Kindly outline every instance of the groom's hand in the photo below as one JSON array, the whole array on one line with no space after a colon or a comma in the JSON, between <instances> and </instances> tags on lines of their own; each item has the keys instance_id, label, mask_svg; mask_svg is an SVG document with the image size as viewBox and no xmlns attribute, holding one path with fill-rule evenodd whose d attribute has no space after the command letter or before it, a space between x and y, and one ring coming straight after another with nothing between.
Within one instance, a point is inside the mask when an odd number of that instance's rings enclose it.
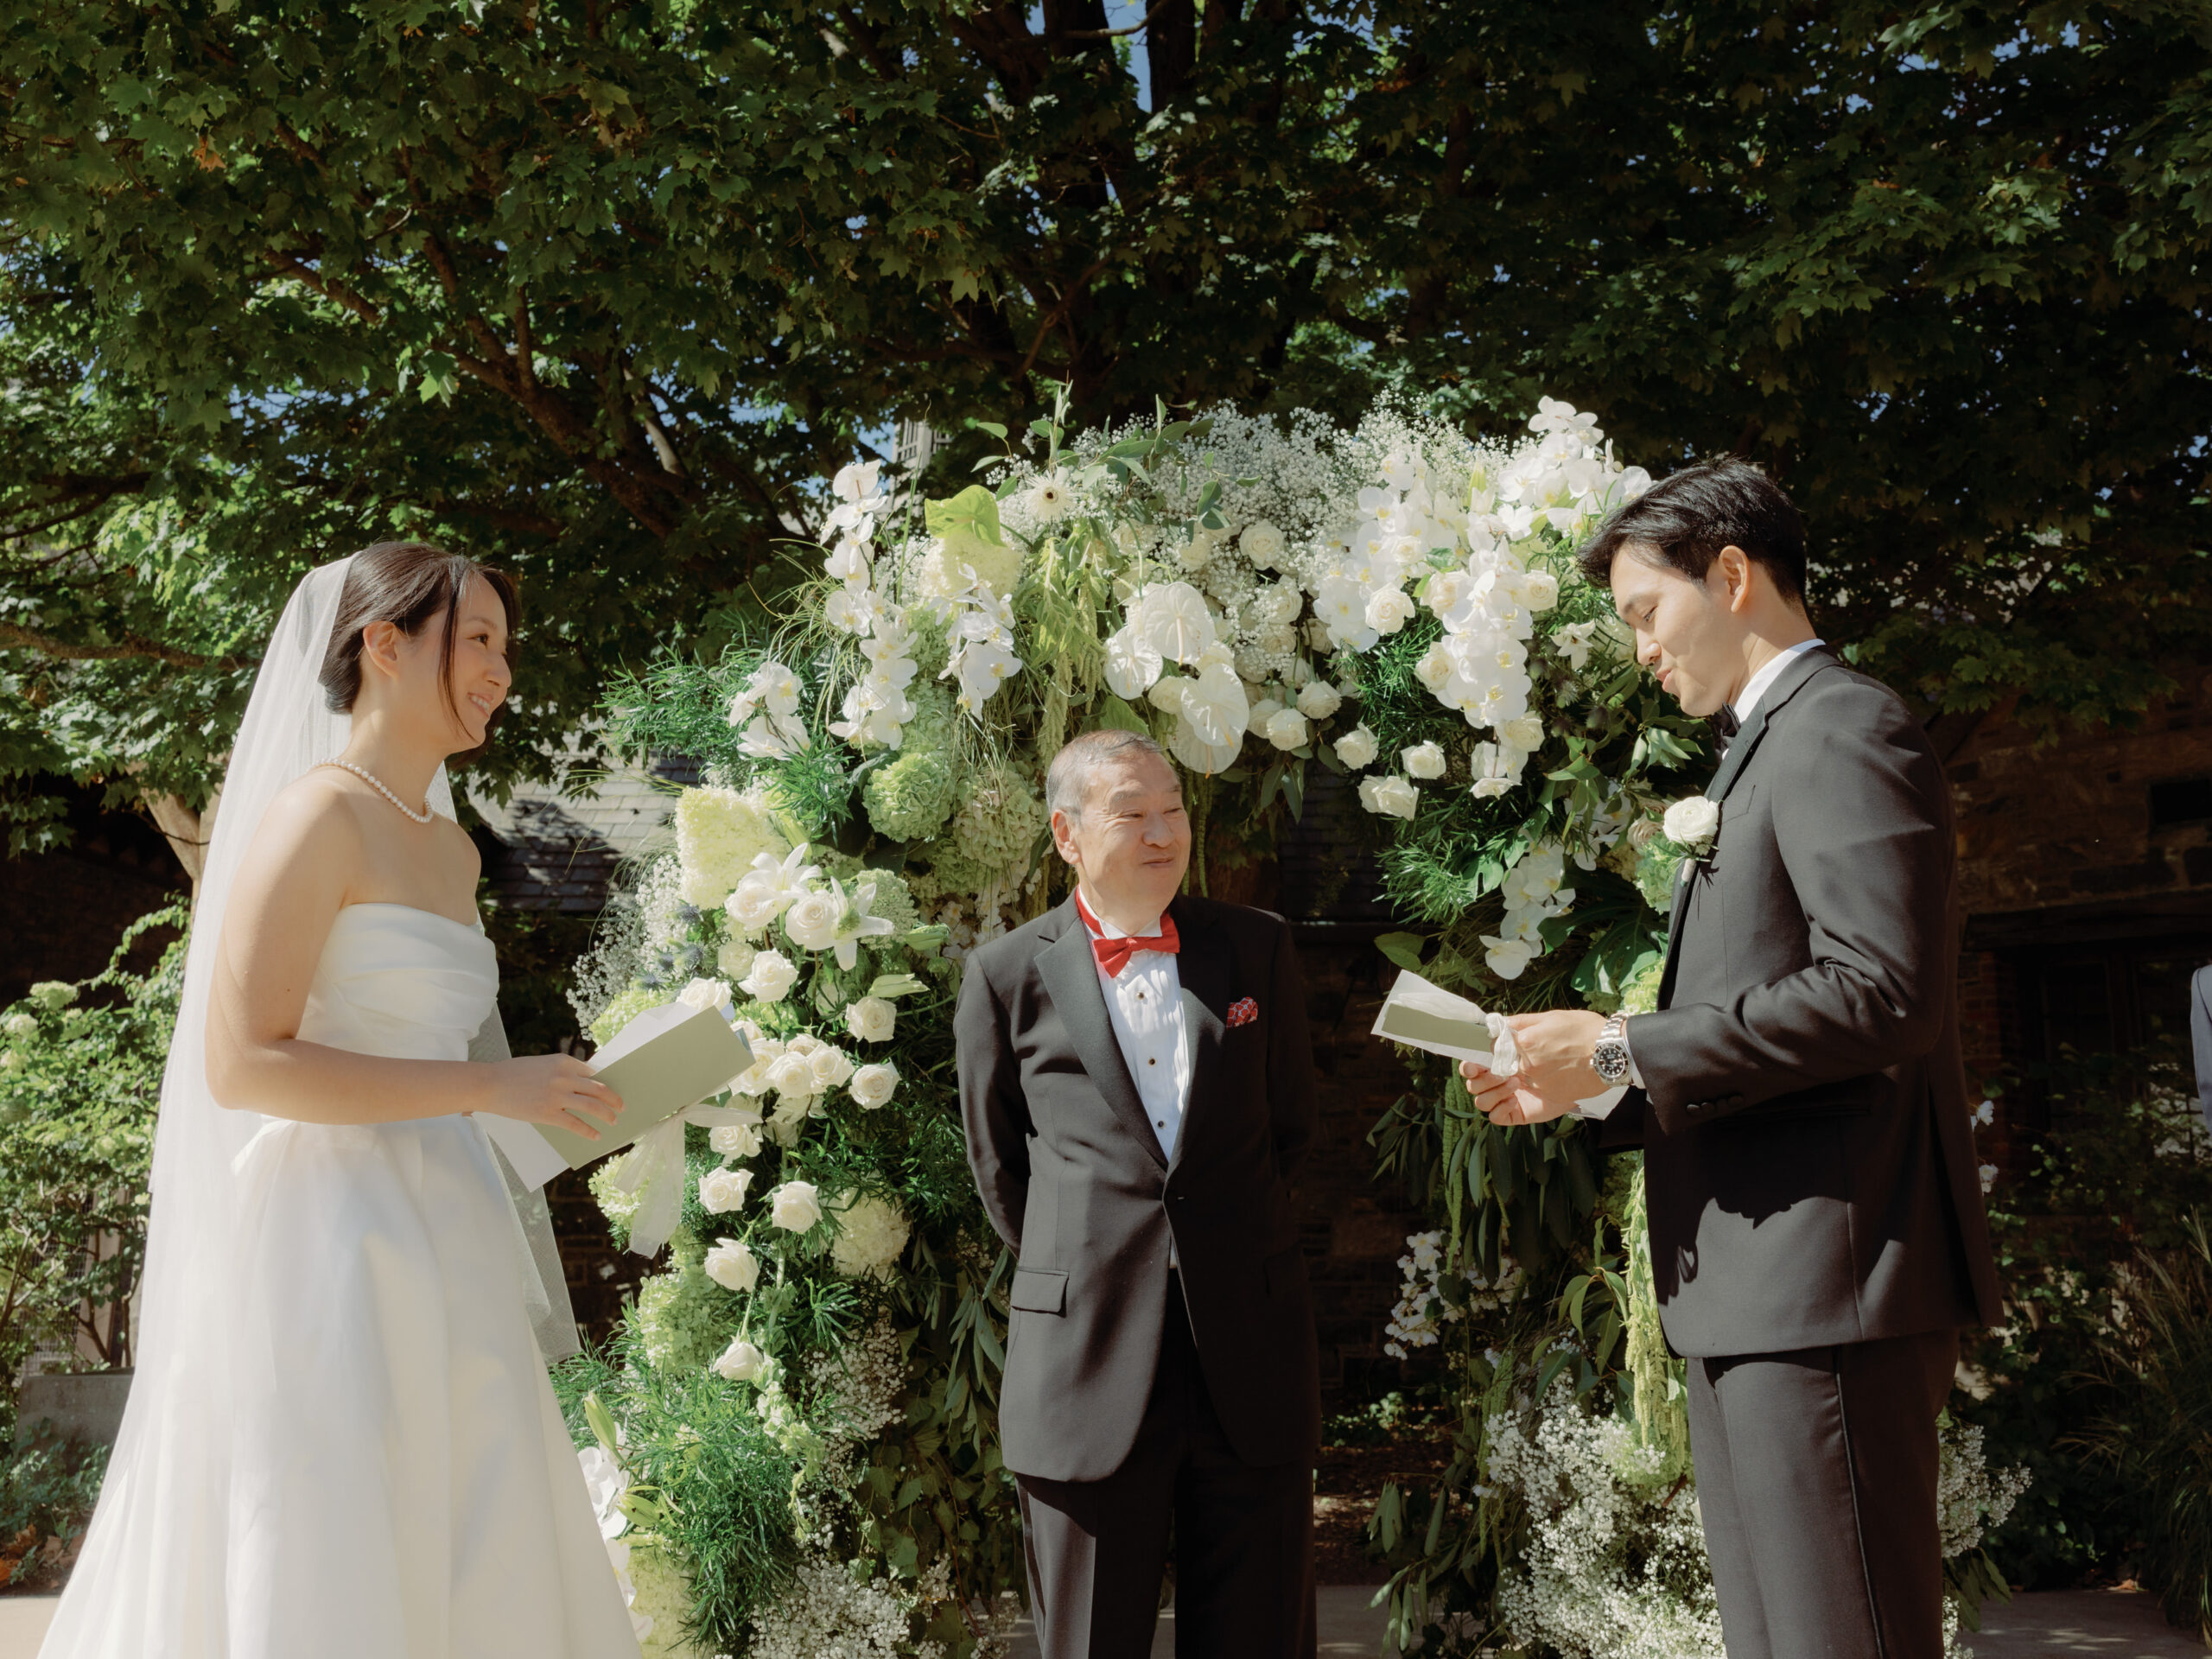
<instances>
[{"instance_id":1,"label":"groom's hand","mask_svg":"<svg viewBox=\"0 0 2212 1659\"><path fill-rule=\"evenodd\" d=\"M1460 1071L1474 1103L1498 1126L1538 1123L1568 1114L1578 1101L1603 1093L1607 1087L1590 1065L1605 1017L1587 1010L1557 1010L1541 1014L1516 1015L1509 1018L1521 1059L1516 1076L1503 1078L1474 1061L1462 1062Z\"/></svg>"}]
</instances>

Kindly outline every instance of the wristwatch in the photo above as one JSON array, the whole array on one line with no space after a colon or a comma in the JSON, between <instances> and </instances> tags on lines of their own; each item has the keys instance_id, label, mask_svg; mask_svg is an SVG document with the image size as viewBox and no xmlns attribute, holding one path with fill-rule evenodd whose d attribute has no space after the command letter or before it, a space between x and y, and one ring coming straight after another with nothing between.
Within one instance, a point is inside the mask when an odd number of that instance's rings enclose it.
<instances>
[{"instance_id":1,"label":"wristwatch","mask_svg":"<svg viewBox=\"0 0 2212 1659\"><path fill-rule=\"evenodd\" d=\"M1607 1018L1601 1027L1592 1054L1592 1065L1598 1076L1609 1086L1623 1084L1630 1078L1631 1066L1630 1052L1625 1038L1626 1015L1616 1013Z\"/></svg>"}]
</instances>

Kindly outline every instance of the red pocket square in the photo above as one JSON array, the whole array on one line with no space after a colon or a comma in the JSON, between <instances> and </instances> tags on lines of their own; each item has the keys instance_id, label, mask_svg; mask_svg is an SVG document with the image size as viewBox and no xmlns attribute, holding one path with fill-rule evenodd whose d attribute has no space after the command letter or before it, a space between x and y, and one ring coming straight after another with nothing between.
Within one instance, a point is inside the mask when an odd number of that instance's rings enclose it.
<instances>
[{"instance_id":1,"label":"red pocket square","mask_svg":"<svg viewBox=\"0 0 2212 1659\"><path fill-rule=\"evenodd\" d=\"M1255 1021L1258 1016L1256 1000L1248 996L1238 1001L1230 1006L1225 1018L1226 1027L1232 1028Z\"/></svg>"}]
</instances>

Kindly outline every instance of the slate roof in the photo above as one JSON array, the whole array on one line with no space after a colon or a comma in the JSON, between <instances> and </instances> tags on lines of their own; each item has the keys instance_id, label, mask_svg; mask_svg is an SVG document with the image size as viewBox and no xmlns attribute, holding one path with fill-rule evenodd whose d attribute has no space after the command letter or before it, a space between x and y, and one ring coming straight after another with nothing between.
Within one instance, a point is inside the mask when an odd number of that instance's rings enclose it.
<instances>
[{"instance_id":1,"label":"slate roof","mask_svg":"<svg viewBox=\"0 0 2212 1659\"><path fill-rule=\"evenodd\" d=\"M646 845L668 821L677 787L698 781L698 768L688 760L668 759L645 768L625 767L564 790L542 785L521 785L505 805L471 795L489 835L479 836L496 903L509 908L594 913L602 908L619 864Z\"/></svg>"}]
</instances>

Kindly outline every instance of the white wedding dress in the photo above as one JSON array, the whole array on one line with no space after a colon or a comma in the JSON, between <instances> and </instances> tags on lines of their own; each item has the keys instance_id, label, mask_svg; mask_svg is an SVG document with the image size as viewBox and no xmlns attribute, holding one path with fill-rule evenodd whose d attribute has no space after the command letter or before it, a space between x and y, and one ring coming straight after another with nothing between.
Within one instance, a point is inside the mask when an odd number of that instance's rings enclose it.
<instances>
[{"instance_id":1,"label":"white wedding dress","mask_svg":"<svg viewBox=\"0 0 2212 1659\"><path fill-rule=\"evenodd\" d=\"M238 1114L254 1128L233 1158L232 1275L220 1393L181 1379L135 1397L85 1550L41 1651L49 1659L632 1659L639 1646L526 1311L524 1249L505 1184L482 1128L465 1115L343 1128ZM311 986L299 1035L308 1041L390 1058L461 1061L495 1002L495 951L480 929L409 906L366 903L340 911Z\"/></svg>"}]
</instances>

